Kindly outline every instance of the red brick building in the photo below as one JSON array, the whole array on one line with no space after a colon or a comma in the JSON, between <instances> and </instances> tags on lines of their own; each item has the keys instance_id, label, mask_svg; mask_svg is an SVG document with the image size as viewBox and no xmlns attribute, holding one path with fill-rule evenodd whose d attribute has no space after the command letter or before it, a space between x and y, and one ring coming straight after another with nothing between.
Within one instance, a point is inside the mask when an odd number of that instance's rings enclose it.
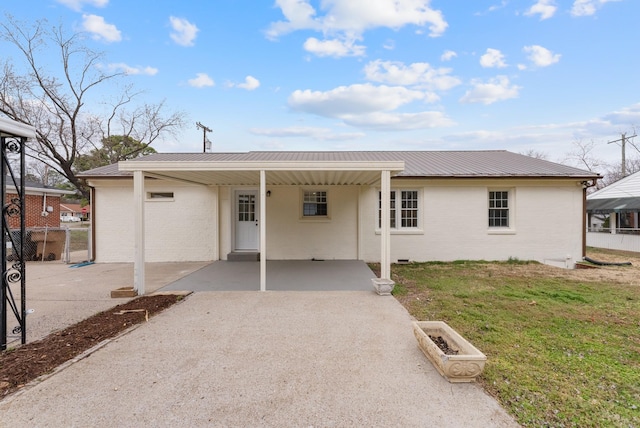
<instances>
[{"instance_id":1,"label":"red brick building","mask_svg":"<svg viewBox=\"0 0 640 428\"><path fill-rule=\"evenodd\" d=\"M65 195L73 195L73 191L64 190L48 187L38 183L25 181L25 228L44 227L60 227L60 205L61 197ZM7 184L5 203L10 203L11 199L17 198L17 192L15 188L12 184ZM19 217L9 217L9 228L14 229L20 228ZM11 180L6 181L11 183Z\"/></svg>"}]
</instances>

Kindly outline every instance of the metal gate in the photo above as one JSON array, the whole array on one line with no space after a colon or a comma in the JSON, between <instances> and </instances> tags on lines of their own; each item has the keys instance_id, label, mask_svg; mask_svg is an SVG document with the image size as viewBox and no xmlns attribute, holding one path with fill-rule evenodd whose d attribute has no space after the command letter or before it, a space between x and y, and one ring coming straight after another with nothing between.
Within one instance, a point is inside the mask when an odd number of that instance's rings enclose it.
<instances>
[{"instance_id":1,"label":"metal gate","mask_svg":"<svg viewBox=\"0 0 640 428\"><path fill-rule=\"evenodd\" d=\"M25 146L28 137L35 137L35 128L13 121L2 119L0 123L0 139L2 168L0 182L3 206L2 211L2 243L1 247L2 279L2 284L0 288L0 350L5 350L7 346L8 310L13 314L19 325L13 329L12 333L20 335L21 343L26 344L26 286L24 249L25 251ZM9 217L19 218L20 227L12 233L9 227ZM9 184L14 185L18 196L8 200L6 189ZM17 286L19 286L20 302L16 302L15 294ZM8 260L8 246L13 254L12 260Z\"/></svg>"}]
</instances>

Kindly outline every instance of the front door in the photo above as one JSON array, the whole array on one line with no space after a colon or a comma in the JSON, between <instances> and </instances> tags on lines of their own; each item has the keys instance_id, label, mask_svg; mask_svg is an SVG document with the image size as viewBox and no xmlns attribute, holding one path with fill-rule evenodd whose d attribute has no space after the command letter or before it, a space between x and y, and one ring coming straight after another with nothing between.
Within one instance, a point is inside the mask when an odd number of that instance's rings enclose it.
<instances>
[{"instance_id":1,"label":"front door","mask_svg":"<svg viewBox=\"0 0 640 428\"><path fill-rule=\"evenodd\" d=\"M255 190L240 190L236 192L236 214L235 237L235 250L256 251L259 249L259 230L258 215L259 211L258 200L258 192Z\"/></svg>"}]
</instances>

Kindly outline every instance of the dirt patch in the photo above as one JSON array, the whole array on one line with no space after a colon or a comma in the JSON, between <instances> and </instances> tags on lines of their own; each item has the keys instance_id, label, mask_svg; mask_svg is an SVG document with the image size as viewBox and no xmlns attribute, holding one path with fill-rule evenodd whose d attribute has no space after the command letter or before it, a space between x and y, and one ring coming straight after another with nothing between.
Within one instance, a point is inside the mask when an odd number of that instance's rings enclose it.
<instances>
[{"instance_id":1,"label":"dirt patch","mask_svg":"<svg viewBox=\"0 0 640 428\"><path fill-rule=\"evenodd\" d=\"M55 332L40 340L26 344L17 348L5 351L0 354L0 399L10 393L22 387L39 376L49 373L57 367L107 339L111 338L134 325L147 321L150 317L167 308L183 298L178 295L153 295L140 297L97 314L63 330Z\"/></svg>"}]
</instances>

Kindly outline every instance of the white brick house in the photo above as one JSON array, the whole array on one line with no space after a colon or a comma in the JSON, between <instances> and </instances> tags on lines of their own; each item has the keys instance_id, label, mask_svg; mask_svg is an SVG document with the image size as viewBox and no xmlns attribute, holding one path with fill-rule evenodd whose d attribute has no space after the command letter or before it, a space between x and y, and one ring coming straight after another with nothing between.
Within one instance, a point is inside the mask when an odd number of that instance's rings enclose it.
<instances>
[{"instance_id":1,"label":"white brick house","mask_svg":"<svg viewBox=\"0 0 640 428\"><path fill-rule=\"evenodd\" d=\"M280 152L155 154L82 173L91 187L95 240L94 257L97 262L135 262L139 269L144 262L225 260L236 252L258 252L262 261L297 259L356 259L383 264L381 278L389 278L389 264L398 261L447 261L461 259L505 260L511 257L571 266L584 255L585 188L599 178L598 174L505 151L415 152Z\"/></svg>"}]
</instances>

